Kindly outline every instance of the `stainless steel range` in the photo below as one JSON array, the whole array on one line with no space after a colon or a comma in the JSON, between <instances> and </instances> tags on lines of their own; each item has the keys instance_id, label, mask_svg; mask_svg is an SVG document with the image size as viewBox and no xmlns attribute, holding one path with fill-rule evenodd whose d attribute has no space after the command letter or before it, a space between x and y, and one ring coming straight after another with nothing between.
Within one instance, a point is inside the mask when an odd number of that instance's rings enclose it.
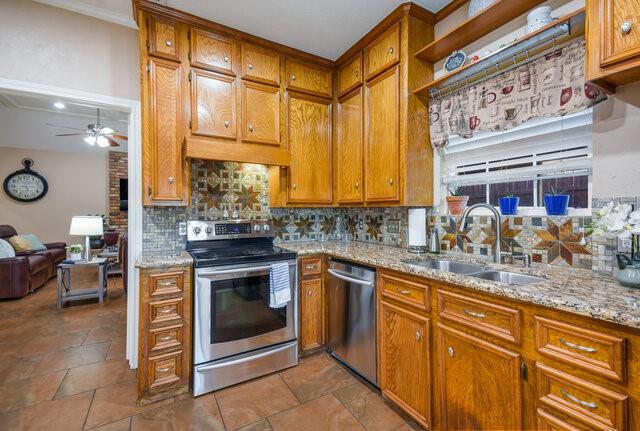
<instances>
[{"instance_id":1,"label":"stainless steel range","mask_svg":"<svg viewBox=\"0 0 640 431\"><path fill-rule=\"evenodd\" d=\"M297 275L296 254L274 246L270 222L263 220L236 220L219 222L201 221L188 221L187 249L193 257L195 266L194 323L194 351L193 394L199 395L263 375L296 365L298 360L297 323ZM278 262L286 262L289 266L291 300L284 306L277 308L270 307L270 275L271 265Z\"/></svg>"}]
</instances>

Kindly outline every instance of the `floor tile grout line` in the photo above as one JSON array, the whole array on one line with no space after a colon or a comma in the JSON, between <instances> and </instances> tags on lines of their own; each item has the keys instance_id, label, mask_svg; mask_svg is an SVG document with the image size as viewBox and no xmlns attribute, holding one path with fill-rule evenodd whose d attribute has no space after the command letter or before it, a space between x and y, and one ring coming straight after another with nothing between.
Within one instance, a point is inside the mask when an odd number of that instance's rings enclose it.
<instances>
[{"instance_id":1,"label":"floor tile grout line","mask_svg":"<svg viewBox=\"0 0 640 431\"><path fill-rule=\"evenodd\" d=\"M137 381L136 380L135 376L134 378L126 380L120 381L106 385L93 388L84 390L80 392L72 394L69 394L59 398L58 399L64 398L88 392L94 390L92 391L97 391L98 389L102 389L107 388L111 386L114 386L135 381ZM53 400L56 400L55 396Z\"/></svg>"},{"instance_id":2,"label":"floor tile grout line","mask_svg":"<svg viewBox=\"0 0 640 431\"><path fill-rule=\"evenodd\" d=\"M334 394L335 391L328 393L341 405L342 405L345 410L348 411L351 416L366 430L368 430L367 426L363 423L360 420L341 400ZM349 386L344 386L347 387L352 385L347 385Z\"/></svg>"},{"instance_id":3,"label":"floor tile grout line","mask_svg":"<svg viewBox=\"0 0 640 431\"><path fill-rule=\"evenodd\" d=\"M215 399L217 409L220 414L220 418L221 418L224 429L227 430L227 426L226 426L222 412L216 392L214 392L213 395L214 401Z\"/></svg>"},{"instance_id":4,"label":"floor tile grout line","mask_svg":"<svg viewBox=\"0 0 640 431\"><path fill-rule=\"evenodd\" d=\"M87 420L93 404L93 402L95 398L95 393L96 391L94 390L92 395L91 400L87 409L87 411L82 425L82 429L84 429L86 425L86 422Z\"/></svg>"}]
</instances>

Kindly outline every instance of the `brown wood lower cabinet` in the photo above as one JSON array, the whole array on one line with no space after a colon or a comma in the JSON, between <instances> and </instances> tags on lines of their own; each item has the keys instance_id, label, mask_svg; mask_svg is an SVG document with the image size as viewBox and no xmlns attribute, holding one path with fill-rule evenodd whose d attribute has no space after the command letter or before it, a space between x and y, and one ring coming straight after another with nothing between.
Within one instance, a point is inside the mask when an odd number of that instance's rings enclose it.
<instances>
[{"instance_id":1,"label":"brown wood lower cabinet","mask_svg":"<svg viewBox=\"0 0 640 431\"><path fill-rule=\"evenodd\" d=\"M300 262L300 277L298 297L299 299L299 351L303 353L316 350L324 345L324 317L325 311L324 288L324 284L322 276L322 258L316 257L303 258Z\"/></svg>"},{"instance_id":2,"label":"brown wood lower cabinet","mask_svg":"<svg viewBox=\"0 0 640 431\"><path fill-rule=\"evenodd\" d=\"M138 403L142 405L183 393L188 392L191 366L191 266L180 266L168 268L140 270L140 297L137 386Z\"/></svg>"},{"instance_id":3,"label":"brown wood lower cabinet","mask_svg":"<svg viewBox=\"0 0 640 431\"><path fill-rule=\"evenodd\" d=\"M393 304L381 300L379 308L379 362L380 384L383 394L401 407L423 426L430 427L431 419L430 357L429 353L430 327L430 319Z\"/></svg>"},{"instance_id":4,"label":"brown wood lower cabinet","mask_svg":"<svg viewBox=\"0 0 640 431\"><path fill-rule=\"evenodd\" d=\"M520 375L521 355L442 324L438 324L438 343L439 377L442 429L522 430L522 400Z\"/></svg>"}]
</instances>

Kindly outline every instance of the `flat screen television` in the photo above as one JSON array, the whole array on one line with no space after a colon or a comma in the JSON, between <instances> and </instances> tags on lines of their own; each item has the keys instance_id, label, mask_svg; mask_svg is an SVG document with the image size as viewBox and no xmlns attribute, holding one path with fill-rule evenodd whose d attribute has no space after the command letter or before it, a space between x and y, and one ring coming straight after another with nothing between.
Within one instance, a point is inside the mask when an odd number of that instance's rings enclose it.
<instances>
[{"instance_id":1,"label":"flat screen television","mask_svg":"<svg viewBox=\"0 0 640 431\"><path fill-rule=\"evenodd\" d=\"M128 179L126 178L120 178L120 182L119 186L120 186L119 192L120 204L119 202L120 211L128 211Z\"/></svg>"}]
</instances>

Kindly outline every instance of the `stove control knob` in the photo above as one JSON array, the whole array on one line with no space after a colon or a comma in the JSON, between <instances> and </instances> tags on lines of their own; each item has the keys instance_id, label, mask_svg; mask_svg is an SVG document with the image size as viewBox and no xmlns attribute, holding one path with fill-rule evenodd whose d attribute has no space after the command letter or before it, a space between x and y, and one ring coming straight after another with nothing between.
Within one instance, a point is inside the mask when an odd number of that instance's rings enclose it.
<instances>
[{"instance_id":1,"label":"stove control knob","mask_svg":"<svg viewBox=\"0 0 640 431\"><path fill-rule=\"evenodd\" d=\"M258 224L255 224L254 227L254 231L256 232L260 232L261 228L262 227Z\"/></svg>"},{"instance_id":2,"label":"stove control knob","mask_svg":"<svg viewBox=\"0 0 640 431\"><path fill-rule=\"evenodd\" d=\"M262 228L264 232L268 232L270 229L270 225L266 224L264 224Z\"/></svg>"},{"instance_id":3,"label":"stove control knob","mask_svg":"<svg viewBox=\"0 0 640 431\"><path fill-rule=\"evenodd\" d=\"M197 226L193 228L193 232L197 235L201 232L201 227Z\"/></svg>"},{"instance_id":4,"label":"stove control knob","mask_svg":"<svg viewBox=\"0 0 640 431\"><path fill-rule=\"evenodd\" d=\"M206 227L205 232L208 234L206 235L210 235L213 231L212 227L211 226L207 226L209 227Z\"/></svg>"}]
</instances>

